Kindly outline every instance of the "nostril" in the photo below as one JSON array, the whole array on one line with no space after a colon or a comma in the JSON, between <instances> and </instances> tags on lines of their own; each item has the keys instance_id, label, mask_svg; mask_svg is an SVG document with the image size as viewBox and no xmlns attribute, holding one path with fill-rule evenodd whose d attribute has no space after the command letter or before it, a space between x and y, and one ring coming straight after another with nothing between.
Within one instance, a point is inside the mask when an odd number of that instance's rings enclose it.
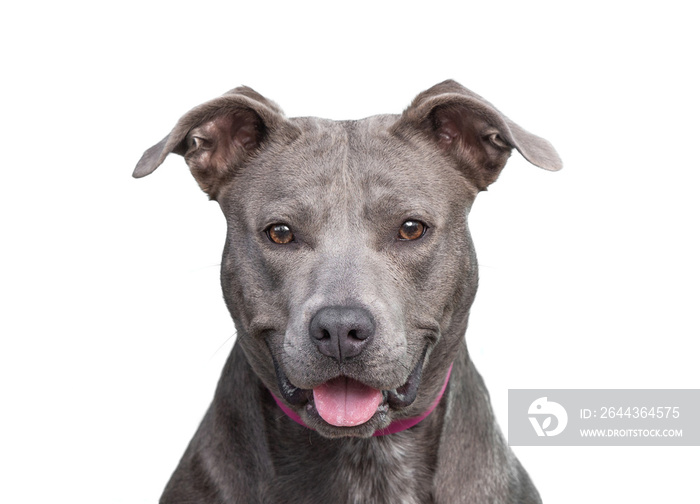
<instances>
[{"instance_id":1,"label":"nostril","mask_svg":"<svg viewBox=\"0 0 700 504\"><path fill-rule=\"evenodd\" d=\"M330 306L320 309L311 320L309 329L310 335L321 353L339 361L359 355L368 344L375 332L375 325L372 315L366 309L357 307Z\"/></svg>"}]
</instances>

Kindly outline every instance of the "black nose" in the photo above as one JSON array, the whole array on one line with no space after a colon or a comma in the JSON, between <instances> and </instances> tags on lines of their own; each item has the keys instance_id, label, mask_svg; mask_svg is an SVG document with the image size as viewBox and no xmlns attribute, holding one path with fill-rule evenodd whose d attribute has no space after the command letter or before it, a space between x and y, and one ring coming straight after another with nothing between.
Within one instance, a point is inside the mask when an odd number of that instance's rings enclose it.
<instances>
[{"instance_id":1,"label":"black nose","mask_svg":"<svg viewBox=\"0 0 700 504\"><path fill-rule=\"evenodd\" d=\"M375 329L374 321L370 313L363 308L353 307L332 306L320 309L313 317L310 324L310 336L322 354L331 357L340 362L359 355L374 335Z\"/></svg>"}]
</instances>

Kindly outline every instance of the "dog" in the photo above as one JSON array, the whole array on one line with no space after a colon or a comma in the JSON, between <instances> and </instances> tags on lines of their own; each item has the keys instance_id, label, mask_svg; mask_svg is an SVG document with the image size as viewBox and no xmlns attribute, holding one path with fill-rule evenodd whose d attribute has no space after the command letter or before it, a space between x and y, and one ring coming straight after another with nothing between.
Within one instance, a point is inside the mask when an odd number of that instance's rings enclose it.
<instances>
[{"instance_id":1,"label":"dog","mask_svg":"<svg viewBox=\"0 0 700 504\"><path fill-rule=\"evenodd\" d=\"M362 120L336 121L310 117L287 118L277 104L247 87L238 87L187 112L165 138L144 153L132 174L138 178L152 173L171 152L182 155L202 190L219 203L228 224L220 277L225 300L238 336L221 376L212 403L160 498L163 504L206 503L491 503L528 504L541 502L537 489L502 437L492 412L488 393L467 352L465 332L478 281L477 261L466 218L476 196L496 180L514 148L531 164L554 172L563 166L551 143L522 129L485 100L454 81L445 81L419 94L401 115L376 115Z\"/></svg>"}]
</instances>

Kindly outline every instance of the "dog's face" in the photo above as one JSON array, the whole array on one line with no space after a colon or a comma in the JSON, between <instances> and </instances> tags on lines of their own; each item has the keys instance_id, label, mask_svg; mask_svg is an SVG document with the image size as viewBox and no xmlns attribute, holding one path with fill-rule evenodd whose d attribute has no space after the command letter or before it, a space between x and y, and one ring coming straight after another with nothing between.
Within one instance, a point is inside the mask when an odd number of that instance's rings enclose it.
<instances>
[{"instance_id":1,"label":"dog's face","mask_svg":"<svg viewBox=\"0 0 700 504\"><path fill-rule=\"evenodd\" d=\"M397 419L420 415L436 396L466 328L468 314L477 286L476 259L467 227L467 213L477 193L495 180L514 146L533 163L548 169L559 169L560 163L550 144L513 124L484 100L449 80L419 95L403 115L377 116L357 121L334 121L311 118L286 119L275 104L247 88L239 88L184 115L171 134L145 153L134 174L140 177L153 171L170 151L183 154L200 186L220 204L229 225L222 266L222 283L225 300L236 324L238 338L253 369L270 391L299 414L305 423L327 437L368 436Z\"/></svg>"},{"instance_id":2,"label":"dog's face","mask_svg":"<svg viewBox=\"0 0 700 504\"><path fill-rule=\"evenodd\" d=\"M349 123L310 119L292 120L301 133L291 144L262 150L218 196L228 223L228 238L223 260L222 283L227 304L238 325L238 335L255 370L272 391L297 406L306 424L327 435L369 434L387 425L398 412L403 416L421 413L437 392L421 394L421 400L394 410L389 403L400 404L395 391L405 385L417 389L426 357L444 372L422 389L439 388L455 342L441 341L457 310L461 327L476 287L474 258L466 229L466 209L477 191L434 149L426 150L421 142L398 138L389 131L397 117L377 117ZM332 404L334 391L328 391L329 413L317 408L324 391L318 388L342 376L357 382L357 412L337 411ZM440 341L442 351L439 360L434 351Z\"/></svg>"}]
</instances>

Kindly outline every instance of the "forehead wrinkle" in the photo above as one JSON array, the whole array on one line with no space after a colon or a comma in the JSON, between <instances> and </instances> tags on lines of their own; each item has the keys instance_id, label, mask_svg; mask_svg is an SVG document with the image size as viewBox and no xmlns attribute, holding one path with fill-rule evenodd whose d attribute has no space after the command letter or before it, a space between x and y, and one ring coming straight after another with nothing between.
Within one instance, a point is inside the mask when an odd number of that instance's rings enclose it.
<instances>
[{"instance_id":1,"label":"forehead wrinkle","mask_svg":"<svg viewBox=\"0 0 700 504\"><path fill-rule=\"evenodd\" d=\"M311 222L315 220L316 211L315 206L312 201L308 201L307 198L301 198L297 197L290 197L280 198L269 202L263 206L261 216L266 220L275 219L290 223L303 222Z\"/></svg>"},{"instance_id":2,"label":"forehead wrinkle","mask_svg":"<svg viewBox=\"0 0 700 504\"><path fill-rule=\"evenodd\" d=\"M326 150L323 157L314 160L314 170L318 175L314 178L314 188L312 192L316 194L315 207L316 213L321 215L324 225L333 227L335 231L352 228L352 216L356 209L357 198L354 194L357 190L357 182L351 168L350 157L354 155L350 139L355 129L356 121L340 121L334 123L331 147Z\"/></svg>"},{"instance_id":3,"label":"forehead wrinkle","mask_svg":"<svg viewBox=\"0 0 700 504\"><path fill-rule=\"evenodd\" d=\"M342 221L342 226L347 227L349 223L348 218L352 210L351 203L353 199L350 195L353 187L351 174L349 170L350 142L350 134L354 129L355 121L341 121L343 135L342 148L342 152L339 153L338 160L339 177L333 177L333 190L329 193L334 196L335 202L330 202L331 204L335 203L336 206L347 209L346 211L334 212ZM343 201L336 201L340 199Z\"/></svg>"},{"instance_id":4,"label":"forehead wrinkle","mask_svg":"<svg viewBox=\"0 0 700 504\"><path fill-rule=\"evenodd\" d=\"M344 122L324 121L323 128L309 131L307 136L301 140L303 146L297 156L283 159L283 163L277 165L280 173L279 177L269 178L269 171L265 178L277 197L265 201L261 209L267 220L274 219L285 220L312 231L318 237L325 234L324 229L336 229L348 225L348 211L353 211L353 177L348 168L349 164L348 133L346 129L352 121Z\"/></svg>"},{"instance_id":5,"label":"forehead wrinkle","mask_svg":"<svg viewBox=\"0 0 700 504\"><path fill-rule=\"evenodd\" d=\"M357 139L357 149L361 156L353 157L353 167L356 190L362 194L361 204L363 219L377 222L391 220L401 217L425 218L438 219L445 211L445 194L448 188L445 182L436 177L430 167L433 160L426 156L408 156L404 153L397 153L395 143L388 134L382 135L375 132L370 136L363 130L364 135Z\"/></svg>"}]
</instances>

